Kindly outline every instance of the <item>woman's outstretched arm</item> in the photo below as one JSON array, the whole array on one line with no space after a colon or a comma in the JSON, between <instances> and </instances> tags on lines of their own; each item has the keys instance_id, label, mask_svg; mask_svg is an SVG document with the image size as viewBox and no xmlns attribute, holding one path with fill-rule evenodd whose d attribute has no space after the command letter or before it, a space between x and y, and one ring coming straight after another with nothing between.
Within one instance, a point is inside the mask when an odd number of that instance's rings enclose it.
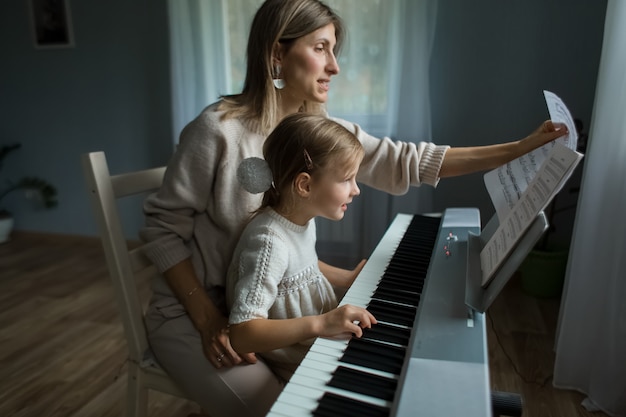
<instances>
[{"instance_id":1,"label":"woman's outstretched arm","mask_svg":"<svg viewBox=\"0 0 626 417\"><path fill-rule=\"evenodd\" d=\"M439 178L453 177L496 168L568 133L568 131L565 125L547 120L540 127L523 139L511 142L492 145L469 147L451 147L446 153L439 174Z\"/></svg>"}]
</instances>

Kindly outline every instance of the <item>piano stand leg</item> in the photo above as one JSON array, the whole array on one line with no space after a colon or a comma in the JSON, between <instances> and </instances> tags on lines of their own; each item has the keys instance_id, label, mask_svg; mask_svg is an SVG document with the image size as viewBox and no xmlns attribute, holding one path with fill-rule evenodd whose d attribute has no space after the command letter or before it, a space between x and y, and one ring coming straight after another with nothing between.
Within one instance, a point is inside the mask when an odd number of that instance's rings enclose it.
<instances>
[{"instance_id":1,"label":"piano stand leg","mask_svg":"<svg viewBox=\"0 0 626 417\"><path fill-rule=\"evenodd\" d=\"M494 417L505 416L514 417L518 417L522 416L523 403L521 395L514 393L495 391L491 392L492 411Z\"/></svg>"}]
</instances>

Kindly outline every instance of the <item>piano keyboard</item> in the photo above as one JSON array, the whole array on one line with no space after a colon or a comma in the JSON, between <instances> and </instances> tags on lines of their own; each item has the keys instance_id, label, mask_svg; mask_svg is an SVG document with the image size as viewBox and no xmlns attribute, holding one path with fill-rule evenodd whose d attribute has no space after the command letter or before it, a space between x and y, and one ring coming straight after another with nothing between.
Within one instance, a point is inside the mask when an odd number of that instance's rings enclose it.
<instances>
[{"instance_id":1,"label":"piano keyboard","mask_svg":"<svg viewBox=\"0 0 626 417\"><path fill-rule=\"evenodd\" d=\"M341 304L351 304L367 308L380 322L371 329L366 329L362 337L343 340L317 339L278 399L268 415L273 417L284 416L389 416L398 387L398 382L406 357L413 324L426 278L431 257L442 218L425 216L399 216L390 226L355 282L342 299Z\"/></svg>"}]
</instances>

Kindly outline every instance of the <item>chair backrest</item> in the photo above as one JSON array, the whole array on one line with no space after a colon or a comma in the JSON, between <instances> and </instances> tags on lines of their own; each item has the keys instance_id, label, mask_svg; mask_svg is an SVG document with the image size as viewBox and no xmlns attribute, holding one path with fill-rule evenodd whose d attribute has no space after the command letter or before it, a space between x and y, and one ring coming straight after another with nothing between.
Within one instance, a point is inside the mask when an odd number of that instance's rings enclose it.
<instances>
[{"instance_id":1,"label":"chair backrest","mask_svg":"<svg viewBox=\"0 0 626 417\"><path fill-rule=\"evenodd\" d=\"M104 151L82 154L82 164L87 185L98 226L110 274L113 284L115 296L122 318L129 351L129 359L140 362L148 346L144 320L144 312L137 288L137 277L156 273L154 266L141 252L141 246L130 250L122 228L118 211L117 200L121 198L144 193L158 188L162 182L166 167L162 167L114 175L110 175Z\"/></svg>"}]
</instances>

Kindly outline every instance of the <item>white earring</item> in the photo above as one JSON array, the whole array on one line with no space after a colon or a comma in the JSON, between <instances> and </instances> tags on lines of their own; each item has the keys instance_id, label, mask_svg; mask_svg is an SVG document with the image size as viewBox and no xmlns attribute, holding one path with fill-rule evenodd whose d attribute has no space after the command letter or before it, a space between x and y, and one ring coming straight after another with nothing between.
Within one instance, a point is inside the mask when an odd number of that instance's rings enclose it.
<instances>
[{"instance_id":1,"label":"white earring","mask_svg":"<svg viewBox=\"0 0 626 417\"><path fill-rule=\"evenodd\" d=\"M277 64L274 68L274 76L277 78L273 78L273 83L276 89L282 89L285 87L285 83L284 79L280 78L281 76L281 66Z\"/></svg>"}]
</instances>

